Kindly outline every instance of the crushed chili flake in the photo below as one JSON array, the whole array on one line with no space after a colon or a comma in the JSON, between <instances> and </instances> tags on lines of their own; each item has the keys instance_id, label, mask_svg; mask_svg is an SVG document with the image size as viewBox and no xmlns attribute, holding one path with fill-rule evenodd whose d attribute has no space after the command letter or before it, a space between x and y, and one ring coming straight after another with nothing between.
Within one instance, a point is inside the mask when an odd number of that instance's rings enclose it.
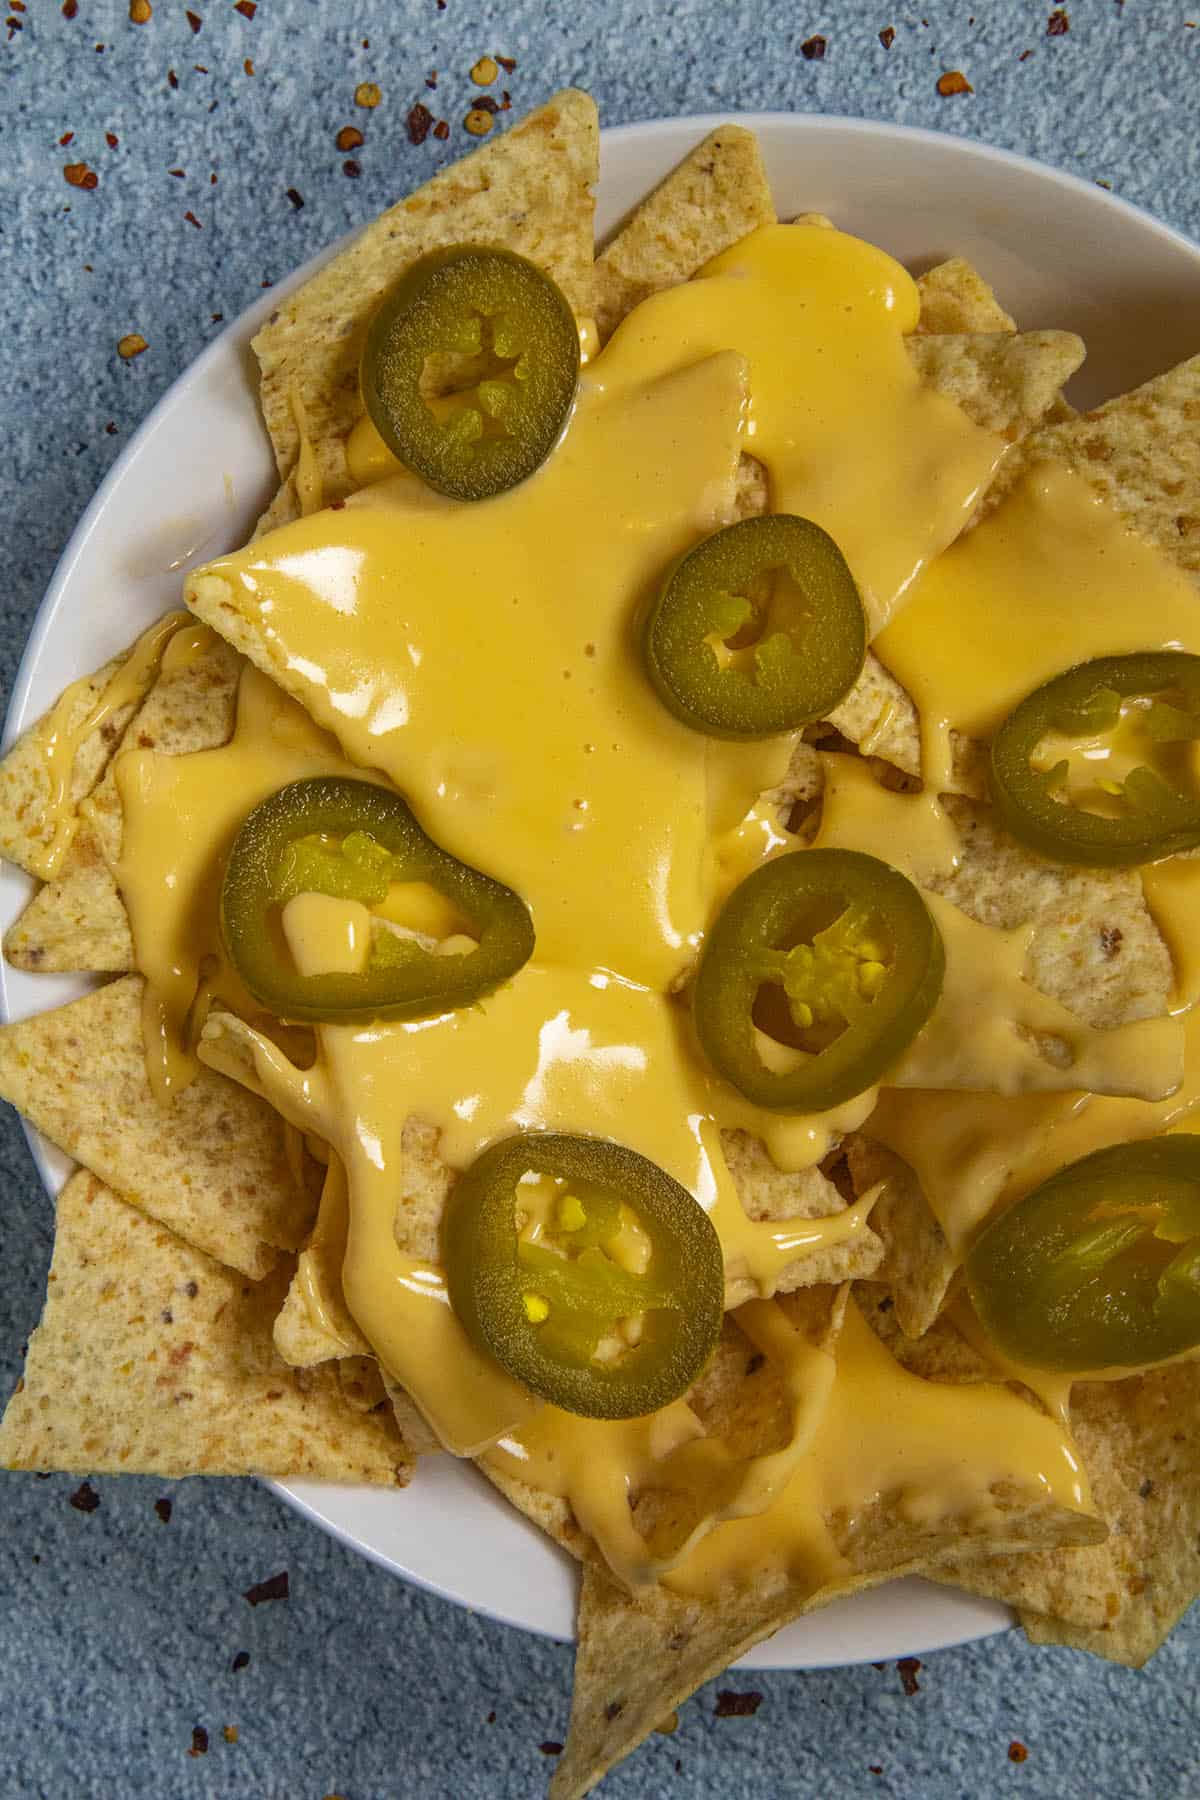
<instances>
[{"instance_id":1,"label":"crushed chili flake","mask_svg":"<svg viewBox=\"0 0 1200 1800\"><path fill-rule=\"evenodd\" d=\"M489 112L494 115L501 110L500 104L494 97L482 95L475 100L475 107Z\"/></svg>"},{"instance_id":2,"label":"crushed chili flake","mask_svg":"<svg viewBox=\"0 0 1200 1800\"><path fill-rule=\"evenodd\" d=\"M290 1597L288 1572L284 1571L253 1586L244 1592L244 1598L254 1607L262 1603Z\"/></svg>"},{"instance_id":3,"label":"crushed chili flake","mask_svg":"<svg viewBox=\"0 0 1200 1800\"><path fill-rule=\"evenodd\" d=\"M335 142L337 149L341 152L345 153L362 145L364 141L363 133L356 126L348 125L341 128L336 135Z\"/></svg>"},{"instance_id":4,"label":"crushed chili flake","mask_svg":"<svg viewBox=\"0 0 1200 1800\"><path fill-rule=\"evenodd\" d=\"M447 4L447 0L436 0L436 8L438 12L442 12L446 10Z\"/></svg>"},{"instance_id":5,"label":"crushed chili flake","mask_svg":"<svg viewBox=\"0 0 1200 1800\"><path fill-rule=\"evenodd\" d=\"M73 20L77 16L78 10L78 0L63 0L61 11L63 17L69 20Z\"/></svg>"},{"instance_id":6,"label":"crushed chili flake","mask_svg":"<svg viewBox=\"0 0 1200 1800\"><path fill-rule=\"evenodd\" d=\"M235 0L234 10L247 19L253 19L257 10L256 0Z\"/></svg>"},{"instance_id":7,"label":"crushed chili flake","mask_svg":"<svg viewBox=\"0 0 1200 1800\"><path fill-rule=\"evenodd\" d=\"M115 422L111 420L106 423L104 428L107 435L118 435L118 428Z\"/></svg>"},{"instance_id":8,"label":"crushed chili flake","mask_svg":"<svg viewBox=\"0 0 1200 1800\"><path fill-rule=\"evenodd\" d=\"M494 1724L497 1716L496 1712L492 1709L487 1716L486 1723L490 1724Z\"/></svg>"},{"instance_id":9,"label":"crushed chili flake","mask_svg":"<svg viewBox=\"0 0 1200 1800\"><path fill-rule=\"evenodd\" d=\"M195 216L191 210L187 210L183 215L186 221L193 225L196 229L202 229L201 223Z\"/></svg>"},{"instance_id":10,"label":"crushed chili flake","mask_svg":"<svg viewBox=\"0 0 1200 1800\"><path fill-rule=\"evenodd\" d=\"M152 7L149 0L130 0L129 9L129 20L135 24L143 24L149 21L152 15Z\"/></svg>"},{"instance_id":11,"label":"crushed chili flake","mask_svg":"<svg viewBox=\"0 0 1200 1800\"><path fill-rule=\"evenodd\" d=\"M500 111L507 111L511 109L511 94L506 90L502 90L501 97Z\"/></svg>"},{"instance_id":12,"label":"crushed chili flake","mask_svg":"<svg viewBox=\"0 0 1200 1800\"><path fill-rule=\"evenodd\" d=\"M189 1756L194 1758L207 1754L209 1743L208 1733L205 1728L198 1726L193 1728L191 1746L188 1752Z\"/></svg>"},{"instance_id":13,"label":"crushed chili flake","mask_svg":"<svg viewBox=\"0 0 1200 1800\"><path fill-rule=\"evenodd\" d=\"M84 162L66 164L63 171L66 182L73 187L89 190L93 190L98 186L99 176Z\"/></svg>"},{"instance_id":14,"label":"crushed chili flake","mask_svg":"<svg viewBox=\"0 0 1200 1800\"><path fill-rule=\"evenodd\" d=\"M107 144L110 148L114 148L118 147L119 139L115 133L109 131L105 133L105 139Z\"/></svg>"},{"instance_id":15,"label":"crushed chili flake","mask_svg":"<svg viewBox=\"0 0 1200 1800\"><path fill-rule=\"evenodd\" d=\"M557 1756L561 1754L563 1749L563 1744L557 1741L551 1740L545 1740L539 1745L539 1749L542 1754L548 1756Z\"/></svg>"},{"instance_id":16,"label":"crushed chili flake","mask_svg":"<svg viewBox=\"0 0 1200 1800\"><path fill-rule=\"evenodd\" d=\"M254 61L250 58L245 58L243 64L244 73L249 77L253 77L255 73Z\"/></svg>"},{"instance_id":17,"label":"crushed chili flake","mask_svg":"<svg viewBox=\"0 0 1200 1800\"><path fill-rule=\"evenodd\" d=\"M198 64L194 64L193 67L195 71L206 75L209 71L207 66Z\"/></svg>"},{"instance_id":18,"label":"crushed chili flake","mask_svg":"<svg viewBox=\"0 0 1200 1800\"><path fill-rule=\"evenodd\" d=\"M223 322L224 316L223 312L215 312L210 314L210 322L213 323Z\"/></svg>"},{"instance_id":19,"label":"crushed chili flake","mask_svg":"<svg viewBox=\"0 0 1200 1800\"><path fill-rule=\"evenodd\" d=\"M297 210L302 209L305 203L302 196L295 187L289 187L286 191L286 196L293 207Z\"/></svg>"},{"instance_id":20,"label":"crushed chili flake","mask_svg":"<svg viewBox=\"0 0 1200 1800\"><path fill-rule=\"evenodd\" d=\"M878 35L880 43L886 49L890 50L895 40L896 33L894 27L888 26L880 31Z\"/></svg>"},{"instance_id":21,"label":"crushed chili flake","mask_svg":"<svg viewBox=\"0 0 1200 1800\"><path fill-rule=\"evenodd\" d=\"M99 1508L101 1502L98 1493L85 1480L74 1493L69 1496L69 1503L73 1509L85 1514L90 1514Z\"/></svg>"},{"instance_id":22,"label":"crushed chili flake","mask_svg":"<svg viewBox=\"0 0 1200 1800\"><path fill-rule=\"evenodd\" d=\"M173 168L168 170L169 175L176 178L184 178L186 173L184 169L180 168Z\"/></svg>"},{"instance_id":23,"label":"crushed chili flake","mask_svg":"<svg viewBox=\"0 0 1200 1800\"><path fill-rule=\"evenodd\" d=\"M764 1697L760 1691L750 1690L741 1692L732 1690L720 1690L714 1708L714 1716L720 1718L731 1717L752 1716L758 1711Z\"/></svg>"},{"instance_id":24,"label":"crushed chili flake","mask_svg":"<svg viewBox=\"0 0 1200 1800\"><path fill-rule=\"evenodd\" d=\"M1046 35L1052 37L1062 36L1068 33L1070 28L1069 16L1065 8L1056 8L1050 14L1047 22Z\"/></svg>"},{"instance_id":25,"label":"crushed chili flake","mask_svg":"<svg viewBox=\"0 0 1200 1800\"><path fill-rule=\"evenodd\" d=\"M190 10L185 10L185 16L193 34L198 34L202 27L202 18L197 14Z\"/></svg>"},{"instance_id":26,"label":"crushed chili flake","mask_svg":"<svg viewBox=\"0 0 1200 1800\"><path fill-rule=\"evenodd\" d=\"M495 58L486 55L478 59L470 71L470 80L476 85L482 87L488 86L495 81L499 72L499 66Z\"/></svg>"},{"instance_id":27,"label":"crushed chili flake","mask_svg":"<svg viewBox=\"0 0 1200 1800\"><path fill-rule=\"evenodd\" d=\"M437 89L438 73L436 70L432 70L429 75L425 78L425 85L429 90L433 91Z\"/></svg>"},{"instance_id":28,"label":"crushed chili flake","mask_svg":"<svg viewBox=\"0 0 1200 1800\"><path fill-rule=\"evenodd\" d=\"M827 47L827 39L818 33L801 44L801 53L805 60L811 61L824 59Z\"/></svg>"},{"instance_id":29,"label":"crushed chili flake","mask_svg":"<svg viewBox=\"0 0 1200 1800\"><path fill-rule=\"evenodd\" d=\"M943 97L951 97L964 94L973 94L974 90L964 74L960 70L945 71L938 79L936 86L938 94Z\"/></svg>"},{"instance_id":30,"label":"crushed chili flake","mask_svg":"<svg viewBox=\"0 0 1200 1800\"><path fill-rule=\"evenodd\" d=\"M440 141L444 141L449 137L450 129L448 122L444 120L439 120L435 125L433 131L434 137Z\"/></svg>"},{"instance_id":31,"label":"crushed chili flake","mask_svg":"<svg viewBox=\"0 0 1200 1800\"><path fill-rule=\"evenodd\" d=\"M1012 1740L1008 1748L1008 1757L1010 1761L1019 1764L1027 1760L1029 1754L1028 1749L1020 1740Z\"/></svg>"},{"instance_id":32,"label":"crushed chili flake","mask_svg":"<svg viewBox=\"0 0 1200 1800\"><path fill-rule=\"evenodd\" d=\"M371 111L378 106L382 99L382 92L378 84L371 82L362 82L356 87L354 95L354 103L358 106Z\"/></svg>"},{"instance_id":33,"label":"crushed chili flake","mask_svg":"<svg viewBox=\"0 0 1200 1800\"><path fill-rule=\"evenodd\" d=\"M418 101L410 109L406 118L406 131L410 143L417 146L424 142L434 122L432 112L424 105Z\"/></svg>"},{"instance_id":34,"label":"crushed chili flake","mask_svg":"<svg viewBox=\"0 0 1200 1800\"><path fill-rule=\"evenodd\" d=\"M906 1657L898 1660L897 1665L897 1670L900 1676L903 1691L906 1697L912 1697L921 1689L916 1676L922 1667L920 1660L914 1657Z\"/></svg>"},{"instance_id":35,"label":"crushed chili flake","mask_svg":"<svg viewBox=\"0 0 1200 1800\"><path fill-rule=\"evenodd\" d=\"M171 1499L162 1496L154 1502L154 1510L161 1523L166 1524L170 1522L173 1508Z\"/></svg>"},{"instance_id":36,"label":"crushed chili flake","mask_svg":"<svg viewBox=\"0 0 1200 1800\"><path fill-rule=\"evenodd\" d=\"M222 1729L222 1734L225 1742L232 1745L238 1743L238 1727L231 1725L225 1725Z\"/></svg>"},{"instance_id":37,"label":"crushed chili flake","mask_svg":"<svg viewBox=\"0 0 1200 1800\"><path fill-rule=\"evenodd\" d=\"M169 68L167 72L167 80L168 84L173 90L178 89L179 83L178 78L174 70Z\"/></svg>"},{"instance_id":38,"label":"crushed chili flake","mask_svg":"<svg viewBox=\"0 0 1200 1800\"><path fill-rule=\"evenodd\" d=\"M73 131L67 131L58 140L60 147L66 147L73 139L75 135Z\"/></svg>"},{"instance_id":39,"label":"crushed chili flake","mask_svg":"<svg viewBox=\"0 0 1200 1800\"><path fill-rule=\"evenodd\" d=\"M235 1654L231 1664L231 1672L237 1672L249 1665L251 1659L249 1653L243 1650Z\"/></svg>"},{"instance_id":40,"label":"crushed chili flake","mask_svg":"<svg viewBox=\"0 0 1200 1800\"><path fill-rule=\"evenodd\" d=\"M5 23L8 30L8 36L10 43L15 33L23 30L23 25L21 20L12 16L5 18Z\"/></svg>"},{"instance_id":41,"label":"crushed chili flake","mask_svg":"<svg viewBox=\"0 0 1200 1800\"><path fill-rule=\"evenodd\" d=\"M342 165L344 174L350 178L358 178L361 174L361 166L355 159L348 159Z\"/></svg>"},{"instance_id":42,"label":"crushed chili flake","mask_svg":"<svg viewBox=\"0 0 1200 1800\"><path fill-rule=\"evenodd\" d=\"M1034 54L1032 49L1026 49L1022 51L1018 57L1018 62L1022 63L1029 59Z\"/></svg>"},{"instance_id":43,"label":"crushed chili flake","mask_svg":"<svg viewBox=\"0 0 1200 1800\"><path fill-rule=\"evenodd\" d=\"M1154 1483L1152 1479L1146 1479L1139 1485L1139 1497L1144 1500L1149 1498L1152 1494L1154 1490Z\"/></svg>"},{"instance_id":44,"label":"crushed chili flake","mask_svg":"<svg viewBox=\"0 0 1200 1800\"><path fill-rule=\"evenodd\" d=\"M515 72L517 65L516 59L500 55L497 55L495 59L499 64L501 68L510 74Z\"/></svg>"},{"instance_id":45,"label":"crushed chili flake","mask_svg":"<svg viewBox=\"0 0 1200 1800\"><path fill-rule=\"evenodd\" d=\"M463 121L464 126L469 134L478 137L486 135L492 128L493 118L491 112L478 106L469 110Z\"/></svg>"},{"instance_id":46,"label":"crushed chili flake","mask_svg":"<svg viewBox=\"0 0 1200 1800\"><path fill-rule=\"evenodd\" d=\"M882 1765L868 1765L869 1772L874 1775L879 1776L883 1774L883 1769Z\"/></svg>"}]
</instances>

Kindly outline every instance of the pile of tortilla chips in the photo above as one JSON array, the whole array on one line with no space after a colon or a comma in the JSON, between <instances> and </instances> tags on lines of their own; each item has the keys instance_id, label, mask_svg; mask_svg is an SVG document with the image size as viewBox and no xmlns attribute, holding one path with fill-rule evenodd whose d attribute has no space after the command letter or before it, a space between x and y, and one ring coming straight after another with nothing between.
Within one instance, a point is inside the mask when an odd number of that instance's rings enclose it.
<instances>
[{"instance_id":1,"label":"pile of tortilla chips","mask_svg":"<svg viewBox=\"0 0 1200 1800\"><path fill-rule=\"evenodd\" d=\"M183 756L227 741L242 658L221 641L158 680L83 742L71 773L78 828L64 861L7 934L4 952L21 969L87 971L115 978L67 1006L0 1030L0 1092L81 1166L60 1194L46 1307L0 1430L0 1463L22 1469L236 1473L406 1485L434 1443L409 1398L388 1383L340 1298L338 1195L309 1146L257 1097L208 1068L165 1110L151 1097L143 1057L140 992L130 930L111 871L123 828L112 760L126 744ZM1151 1655L1200 1589L1200 1363L1187 1361L1124 1381L1075 1385L1070 1424L1101 1518L1015 1505L1000 1540L961 1520L916 1527L882 1499L862 1517L829 1521L850 1574L816 1593L787 1581L702 1603L658 1589L633 1598L608 1571L563 1501L509 1484L504 1491L583 1565L571 1737L551 1787L560 1800L584 1793L698 1685L790 1619L854 1589L913 1571L1012 1602L1035 1641L1070 1643L1135 1666ZM591 228L599 133L591 99L568 91L389 211L283 304L257 338L262 404L283 484L261 529L297 516L298 394L328 503L352 491L343 444L355 416L360 331L382 292L423 252L463 239L510 246L545 268L604 339L642 297L691 277L707 260L776 215L754 137L733 125L714 132L647 198L598 257ZM921 276L921 322L909 345L919 375L1012 445L998 487L1031 455L1057 458L1083 474L1129 525L1200 582L1200 357L1082 418L1060 396L1084 349L1069 332L1017 330L979 274L957 258ZM869 1124L820 1169L784 1176L746 1134L727 1133L725 1148L746 1207L757 1218L827 1215L886 1172L890 1184L866 1234L811 1261L803 1286L781 1303L814 1344L834 1343L846 1305L857 1306L900 1364L934 1382L996 1380L947 1315L959 1269L912 1172L869 1138ZM965 778L952 806L969 851L945 892L987 924L1035 923L1031 960L1038 986L1098 1026L1166 1009L1172 967L1133 873L1071 870L1037 862L994 829L970 782L971 745L959 745ZM709 1432L745 1456L768 1454L786 1427L772 1369L731 1314L712 1363L688 1398ZM818 734L849 749L872 730L871 753L903 778L921 774L919 727L910 699L870 653L861 681ZM0 853L31 870L45 847L48 776L37 726L0 763ZM405 1133L407 1246L433 1255L450 1182L428 1123L413 1118ZM799 748L777 806L801 832L820 818L821 763ZM1124 954L1103 979L1073 951L1082 933L1119 931ZM739 497L744 514L765 507L763 472L747 457ZM85 718L120 658L78 689L75 717ZM314 1284L323 1297L319 1322L302 1301ZM655 1529L687 1531L687 1518L658 1520Z\"/></svg>"}]
</instances>

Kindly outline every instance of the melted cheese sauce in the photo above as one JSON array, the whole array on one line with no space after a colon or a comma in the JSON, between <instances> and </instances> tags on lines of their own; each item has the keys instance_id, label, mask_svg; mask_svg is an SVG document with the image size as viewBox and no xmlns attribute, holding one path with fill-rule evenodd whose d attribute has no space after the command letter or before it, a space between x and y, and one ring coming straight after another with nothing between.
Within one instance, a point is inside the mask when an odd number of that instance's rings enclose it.
<instances>
[{"instance_id":1,"label":"melted cheese sauce","mask_svg":"<svg viewBox=\"0 0 1200 1800\"><path fill-rule=\"evenodd\" d=\"M885 254L838 232L767 228L631 315L585 372L567 438L535 478L497 500L461 507L398 472L368 425L354 429L346 453L364 492L326 512L300 409L302 519L192 577L188 603L249 655L233 741L222 749L174 759L131 750L116 765L126 827L117 872L146 981L148 1065L161 1095L189 1078L202 989L233 1006L203 1026L202 1058L266 1095L295 1128L333 1147L328 1241L345 1242L341 1287L352 1318L452 1451L491 1451L507 1472L566 1500L621 1575L711 1597L725 1584L798 1575L816 1590L845 1573L836 1531L884 1499L908 1522L1005 1533L999 1489L1086 1510L1088 1493L1063 1428L1000 1386L955 1390L906 1375L850 1306L841 1333L817 1350L769 1298L791 1263L866 1231L873 1194L829 1219L755 1223L744 1214L719 1148L722 1126L751 1130L782 1169L806 1168L870 1114L874 1093L811 1121L761 1114L709 1075L690 1040L686 1009L673 998L721 895L756 864L793 846L759 796L782 777L791 743L725 747L689 733L660 707L639 665L637 613L680 551L733 517L737 461L747 449L767 468L772 509L813 516L838 540L859 582L886 661L921 707L928 782L919 796L888 794L848 757L828 757L819 842L868 849L928 885L953 869L961 850L936 797L948 784L950 730L984 733L1035 683L1086 655L1179 642L1192 590L1057 470L1029 476L986 524L948 552L1005 448L916 380L902 338L917 322L916 286ZM534 1402L468 1344L407 1210L402 1135L410 1116L435 1125L444 1161L461 1168L499 1135L542 1126L627 1142L677 1177L712 1216L724 1245L728 1296L753 1342L785 1370L791 1426L784 1449L737 1467L684 1402L620 1427L569 1418ZM289 779L351 770L395 783L442 846L521 892L536 922L536 959L481 1006L408 1025L318 1028L311 1067L289 1060L222 965L215 912L224 855L248 808ZM956 1246L1017 1179L1013 1120L1027 1121L1026 1156L1059 1155L1080 1119L1124 1133L1124 1108L1164 1130L1180 1116L1183 1024L1173 1018L1094 1033L1022 980L1029 932L995 933L931 896L947 950L947 989L871 1120L918 1169ZM286 934L301 967L351 966L368 927L353 909L306 894L290 906ZM637 1531L629 1503L666 1471L699 1485L711 1502L685 1540L663 1555ZM1200 962L1186 961L1190 871L1147 872L1147 891L1178 961L1180 1006L1200 992ZM1045 1056L1039 1037L1065 1047L1066 1063ZM1079 1096L1080 1085L1142 1099ZM320 1317L315 1257L306 1279ZM931 1085L992 1091L925 1094Z\"/></svg>"}]
</instances>

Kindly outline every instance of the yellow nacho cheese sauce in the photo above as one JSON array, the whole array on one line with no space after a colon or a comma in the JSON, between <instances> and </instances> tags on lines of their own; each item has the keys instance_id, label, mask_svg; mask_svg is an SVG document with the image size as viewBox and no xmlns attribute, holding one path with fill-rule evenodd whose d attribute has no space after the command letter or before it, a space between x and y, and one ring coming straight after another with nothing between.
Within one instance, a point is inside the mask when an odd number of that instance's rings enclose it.
<instances>
[{"instance_id":1,"label":"yellow nacho cheese sauce","mask_svg":"<svg viewBox=\"0 0 1200 1800\"><path fill-rule=\"evenodd\" d=\"M1056 473L1039 475L949 553L1006 447L916 380L902 340L918 321L915 284L888 256L839 232L776 227L755 233L688 283L643 303L586 368L566 439L533 479L498 499L463 507L394 472L360 428L348 447L363 491L324 512L312 455L298 471L303 517L192 577L188 603L248 655L233 740L222 749L174 759L133 750L116 762L126 828L117 873L147 986L147 1067L168 1099L192 1071L205 991L233 1007L208 1019L201 1057L263 1093L295 1127L330 1144L346 1182L344 1294L356 1324L447 1446L566 1501L618 1573L702 1595L768 1570L824 1584L844 1569L828 1521L894 1497L911 1524L954 1518L1003 1538L1000 1489L1082 1511L1091 1504L1064 1427L999 1385L958 1389L919 1381L896 1365L854 1308L816 1349L771 1299L790 1264L867 1232L873 1195L825 1219L749 1220L720 1151L722 1127L752 1131L782 1170L810 1167L872 1112L873 1092L822 1119L786 1119L754 1109L704 1070L675 995L723 893L763 860L796 847L758 797L783 776L789 743L731 747L692 735L660 707L639 664L637 612L682 550L731 519L742 452L766 466L772 509L812 516L836 538L856 575L885 659L921 707L930 780L921 795L886 794L863 763L828 756L819 843L870 850L929 884L952 871L961 851L937 796L949 783L950 730L985 730L1045 674L1103 651L1175 642L1179 596L1172 572ZM751 1340L786 1371L792 1426L785 1450L735 1468L684 1403L618 1427L541 1409L465 1340L438 1268L408 1226L402 1133L410 1116L435 1125L444 1162L458 1169L498 1136L539 1126L619 1139L672 1173L710 1213L724 1247L728 1297ZM443 848L517 889L531 909L538 941L533 962L480 1006L412 1024L316 1027L316 1061L301 1068L254 1019L223 961L214 925L222 858L242 817L270 791L304 774L351 772L393 782ZM931 895L948 954L946 996L880 1100L893 1147L918 1167L947 1236L957 1245L1018 1178L1010 1166L1015 1107L1049 1155L1110 1107L1170 1125L1188 1025L1174 1018L1093 1033L1022 980L1029 934L992 932ZM708 1482L714 1504L666 1558L635 1529L630 1502L667 1468ZM301 967L350 967L367 926L351 905L302 896L284 927ZM1188 877L1164 873L1151 900L1172 950L1182 943ZM1051 547L1059 593L1088 592L1055 625L1032 578ZM958 1111L926 1153L906 1124L926 1103ZM1135 579L1137 642L1112 641ZM1066 1044L1068 1072L1037 1051L1038 1035ZM957 1144L970 1143L981 1175L963 1184ZM1200 989L1200 968L1180 965L1180 996ZM989 1091L925 1094L967 1080Z\"/></svg>"}]
</instances>

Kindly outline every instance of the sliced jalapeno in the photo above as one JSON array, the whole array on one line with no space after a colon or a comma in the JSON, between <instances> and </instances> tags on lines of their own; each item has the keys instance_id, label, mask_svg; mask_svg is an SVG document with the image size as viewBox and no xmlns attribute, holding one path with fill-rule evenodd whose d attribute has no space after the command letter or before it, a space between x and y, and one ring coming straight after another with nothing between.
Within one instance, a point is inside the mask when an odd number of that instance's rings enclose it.
<instances>
[{"instance_id":1,"label":"sliced jalapeno","mask_svg":"<svg viewBox=\"0 0 1200 1800\"><path fill-rule=\"evenodd\" d=\"M361 395L373 423L395 456L436 490L462 500L483 500L512 488L533 473L550 454L566 426L577 387L580 364L579 331L568 302L556 284L531 262L507 250L457 244L428 254L411 267L384 299L368 331L360 368Z\"/></svg>"},{"instance_id":2,"label":"sliced jalapeno","mask_svg":"<svg viewBox=\"0 0 1200 1800\"><path fill-rule=\"evenodd\" d=\"M1020 702L996 733L991 752L991 787L996 810L1013 836L1051 858L1096 866L1120 866L1150 862L1200 844L1200 797L1190 765L1193 744L1200 736L1200 657L1181 652L1153 652L1097 659L1071 669L1047 682ZM1058 746L1071 739L1093 739L1083 750L1095 775L1095 801L1087 807L1073 803L1066 790L1070 763L1061 755L1048 767L1037 767L1047 741ZM1097 739L1119 727L1141 754L1151 754L1157 768L1139 762L1127 772L1113 765L1113 779L1104 779L1109 753Z\"/></svg>"},{"instance_id":3,"label":"sliced jalapeno","mask_svg":"<svg viewBox=\"0 0 1200 1800\"><path fill-rule=\"evenodd\" d=\"M985 1226L965 1264L969 1294L986 1333L1014 1360L1034 1367L1081 1373L1167 1360L1200 1346L1200 1136L1183 1133L1106 1148L1067 1166Z\"/></svg>"},{"instance_id":4,"label":"sliced jalapeno","mask_svg":"<svg viewBox=\"0 0 1200 1800\"><path fill-rule=\"evenodd\" d=\"M289 784L254 808L243 822L230 853L221 894L221 928L227 952L248 990L280 1018L332 1022L421 1017L473 1003L513 975L531 956L535 936L527 907L509 888L450 856L425 834L402 797L376 784L334 777L318 777ZM288 953L279 922L282 909L296 896L316 893L378 906L394 883L426 883L469 923L472 946L457 954L437 954L412 933L400 935L384 927L373 932L365 967L352 971L299 974Z\"/></svg>"},{"instance_id":5,"label":"sliced jalapeno","mask_svg":"<svg viewBox=\"0 0 1200 1800\"><path fill-rule=\"evenodd\" d=\"M811 519L780 514L742 520L703 541L675 565L649 614L644 631L644 653L650 677L667 707L687 725L710 736L739 739L771 736L799 728L828 714L842 701L862 670L866 647L866 617L854 579L835 541Z\"/></svg>"},{"instance_id":6,"label":"sliced jalapeno","mask_svg":"<svg viewBox=\"0 0 1200 1800\"><path fill-rule=\"evenodd\" d=\"M756 869L730 896L705 940L692 993L693 1014L700 1043L716 1069L745 1096L762 1107L791 1112L826 1111L863 1091L887 1072L929 1017L941 991L945 957L940 934L917 888L901 873L875 857L851 850L814 849L783 856Z\"/></svg>"},{"instance_id":7,"label":"sliced jalapeno","mask_svg":"<svg viewBox=\"0 0 1200 1800\"><path fill-rule=\"evenodd\" d=\"M524 1386L564 1410L596 1418L638 1417L657 1410L687 1391L716 1343L723 1315L724 1283L721 1243L708 1216L687 1190L647 1158L610 1141L546 1132L527 1132L490 1145L455 1184L448 1202L442 1230L450 1303L472 1340ZM621 1233L632 1234L641 1255L618 1260ZM535 1190L544 1197L535 1232L526 1213Z\"/></svg>"}]
</instances>

